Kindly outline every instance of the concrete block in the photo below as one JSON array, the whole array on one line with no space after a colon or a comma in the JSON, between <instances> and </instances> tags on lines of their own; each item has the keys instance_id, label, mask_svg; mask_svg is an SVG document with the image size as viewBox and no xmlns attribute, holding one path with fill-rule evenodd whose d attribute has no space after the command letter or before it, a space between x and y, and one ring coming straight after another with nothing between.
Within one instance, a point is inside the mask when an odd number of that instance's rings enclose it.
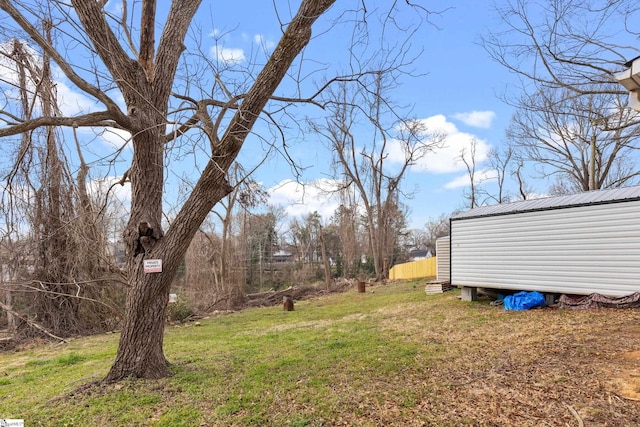
<instances>
[{"instance_id":1,"label":"concrete block","mask_svg":"<svg viewBox=\"0 0 640 427\"><path fill-rule=\"evenodd\" d=\"M544 294L545 298L545 304L549 306L555 304L556 294L550 293L546 293Z\"/></svg>"},{"instance_id":2,"label":"concrete block","mask_svg":"<svg viewBox=\"0 0 640 427\"><path fill-rule=\"evenodd\" d=\"M461 292L461 297L462 301L477 301L477 288L475 287L462 287Z\"/></svg>"}]
</instances>

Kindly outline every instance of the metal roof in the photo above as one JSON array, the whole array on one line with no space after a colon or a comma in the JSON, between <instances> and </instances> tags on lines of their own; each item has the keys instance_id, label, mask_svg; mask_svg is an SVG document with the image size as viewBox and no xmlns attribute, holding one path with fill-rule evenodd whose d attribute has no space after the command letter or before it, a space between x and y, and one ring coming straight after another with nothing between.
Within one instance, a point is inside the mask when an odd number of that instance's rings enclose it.
<instances>
[{"instance_id":1,"label":"metal roof","mask_svg":"<svg viewBox=\"0 0 640 427\"><path fill-rule=\"evenodd\" d=\"M632 187L626 187L602 190L589 191L571 195L533 199L515 202L478 207L464 212L456 213L451 216L451 220L465 219L479 217L501 215L534 211L600 204L611 203L635 200L640 200L640 186L634 186Z\"/></svg>"}]
</instances>

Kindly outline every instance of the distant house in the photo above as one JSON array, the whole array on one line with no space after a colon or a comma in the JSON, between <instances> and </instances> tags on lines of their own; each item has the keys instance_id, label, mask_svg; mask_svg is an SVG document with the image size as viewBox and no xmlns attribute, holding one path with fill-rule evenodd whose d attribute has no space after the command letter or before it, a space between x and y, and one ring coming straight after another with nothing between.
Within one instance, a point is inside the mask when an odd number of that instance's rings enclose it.
<instances>
[{"instance_id":1,"label":"distant house","mask_svg":"<svg viewBox=\"0 0 640 427\"><path fill-rule=\"evenodd\" d=\"M107 253L110 255L111 259L118 267L123 268L126 264L126 256L124 244L121 240L116 242L111 242L107 243Z\"/></svg>"},{"instance_id":2,"label":"distant house","mask_svg":"<svg viewBox=\"0 0 640 427\"><path fill-rule=\"evenodd\" d=\"M280 250L272 254L272 259L274 263L283 263L295 261L292 253L281 250Z\"/></svg>"},{"instance_id":3,"label":"distant house","mask_svg":"<svg viewBox=\"0 0 640 427\"><path fill-rule=\"evenodd\" d=\"M429 258L433 256L431 249L413 249L409 251L409 261L416 261Z\"/></svg>"}]
</instances>

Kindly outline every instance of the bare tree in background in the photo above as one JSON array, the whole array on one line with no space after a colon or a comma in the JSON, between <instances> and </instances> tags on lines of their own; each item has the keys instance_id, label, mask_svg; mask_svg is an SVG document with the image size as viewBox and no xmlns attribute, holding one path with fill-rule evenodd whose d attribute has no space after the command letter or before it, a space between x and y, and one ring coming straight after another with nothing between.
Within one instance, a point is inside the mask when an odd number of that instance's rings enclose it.
<instances>
[{"instance_id":1,"label":"bare tree in background","mask_svg":"<svg viewBox=\"0 0 640 427\"><path fill-rule=\"evenodd\" d=\"M448 236L450 232L450 220L449 222L450 215L442 214L438 217L434 218L430 218L428 222L424 225L427 232L427 238L428 246L435 251L436 247L436 240L442 237Z\"/></svg>"},{"instance_id":2,"label":"bare tree in background","mask_svg":"<svg viewBox=\"0 0 640 427\"><path fill-rule=\"evenodd\" d=\"M245 247L244 256L242 260L247 273L245 285L248 291L254 292L262 290L264 287L271 288L273 280L272 269L273 254L276 250L278 237L276 230L278 218L275 211L270 212L251 214L247 219L243 236Z\"/></svg>"},{"instance_id":3,"label":"bare tree in background","mask_svg":"<svg viewBox=\"0 0 640 427\"><path fill-rule=\"evenodd\" d=\"M313 124L313 129L324 137L334 155L335 173L346 182L346 187L353 186L364 211L370 251L373 259L376 280L383 280L386 276L395 245L393 233L398 231L396 222L400 208L398 201L402 193L401 182L410 167L441 143L442 135L430 134L421 122L400 117L395 109L385 101L385 94L395 85L390 72L363 76L360 81L361 85L353 92L344 84L332 92L329 116L324 125ZM364 123L371 128L369 142L355 136L357 127ZM392 152L396 156L391 159Z\"/></svg>"},{"instance_id":4,"label":"bare tree in background","mask_svg":"<svg viewBox=\"0 0 640 427\"><path fill-rule=\"evenodd\" d=\"M431 248L428 232L423 229L411 229L405 237L404 241L406 246L410 248L427 249Z\"/></svg>"},{"instance_id":5,"label":"bare tree in background","mask_svg":"<svg viewBox=\"0 0 640 427\"><path fill-rule=\"evenodd\" d=\"M222 212L216 208L213 212L222 225L220 240L220 251L219 258L220 270L217 296L217 300L221 298L225 300L229 309L237 307L244 301L246 274L232 274L233 271L237 272L242 270L235 268L237 260L245 257L244 250L246 246L242 241L241 233L245 230L242 226L238 227L242 230L237 235L233 234L233 223L247 223L243 219L250 210L266 203L267 195L262 186L249 177L243 166L235 162L229 172L229 178L233 189L218 205Z\"/></svg>"},{"instance_id":6,"label":"bare tree in background","mask_svg":"<svg viewBox=\"0 0 640 427\"><path fill-rule=\"evenodd\" d=\"M497 203L502 203L510 201L510 196L505 186L507 178L514 175L513 162L515 155L514 145L510 143L501 149L493 147L484 161L480 161L478 151L479 140L472 139L469 146L462 149L457 159L464 165L469 183L463 194L467 202L464 208L471 209L480 206ZM479 168L484 162L485 168Z\"/></svg>"},{"instance_id":7,"label":"bare tree in background","mask_svg":"<svg viewBox=\"0 0 640 427\"><path fill-rule=\"evenodd\" d=\"M289 230L293 246L296 250L296 258L304 264L312 265L320 261L320 241L319 232L321 224L321 218L318 212L315 211L300 218L296 218L292 219L289 226Z\"/></svg>"},{"instance_id":8,"label":"bare tree in background","mask_svg":"<svg viewBox=\"0 0 640 427\"><path fill-rule=\"evenodd\" d=\"M331 284L332 278L331 265L327 250L327 245L325 236L325 232L321 223L319 226L319 234L322 260L323 264L325 280L325 287L327 291L331 291Z\"/></svg>"},{"instance_id":9,"label":"bare tree in background","mask_svg":"<svg viewBox=\"0 0 640 427\"><path fill-rule=\"evenodd\" d=\"M517 181L518 187L518 195L520 200L528 200L533 191L527 182L523 172L525 161L520 158L516 158L516 167L512 170L511 175Z\"/></svg>"},{"instance_id":10,"label":"bare tree in background","mask_svg":"<svg viewBox=\"0 0 640 427\"><path fill-rule=\"evenodd\" d=\"M355 278L357 273L357 268L360 261L360 250L357 237L359 226L357 211L357 206L354 201L351 201L347 190L341 191L341 198L343 202L334 213L333 222L336 226L340 239L340 255L337 259L343 277L350 278Z\"/></svg>"},{"instance_id":11,"label":"bare tree in background","mask_svg":"<svg viewBox=\"0 0 640 427\"><path fill-rule=\"evenodd\" d=\"M474 138L470 143L469 148L465 147L461 149L458 159L464 164L469 180L469 188L464 191L465 198L468 202L465 208L472 209L481 205L480 196L480 189L479 185L481 184L477 168L478 167L477 150L478 141Z\"/></svg>"},{"instance_id":12,"label":"bare tree in background","mask_svg":"<svg viewBox=\"0 0 640 427\"><path fill-rule=\"evenodd\" d=\"M226 287L220 280L221 260L220 252L222 247L220 236L213 233L212 228L205 226L206 221L194 237L184 257L184 279L179 287L174 285L173 289L178 293L178 298L185 299L184 303L198 313L206 313L215 308L221 308L228 309L230 296Z\"/></svg>"},{"instance_id":13,"label":"bare tree in background","mask_svg":"<svg viewBox=\"0 0 640 427\"><path fill-rule=\"evenodd\" d=\"M634 0L547 0L540 2L529 2L522 0L509 0L496 9L505 26L493 29L483 40L484 47L496 61L520 76L522 95L505 101L518 108L510 133L522 160L537 163L543 175L559 174L553 187L562 192L573 192L632 184L636 182L635 151L635 139L639 132L640 116L627 107L628 92L617 83L614 76L625 68L624 63L640 54L635 22L640 18L640 6Z\"/></svg>"},{"instance_id":14,"label":"bare tree in background","mask_svg":"<svg viewBox=\"0 0 640 427\"><path fill-rule=\"evenodd\" d=\"M488 202L502 203L511 201L511 197L509 193L505 188L506 178L512 175L512 162L514 155L514 148L512 144L508 144L501 149L497 148L492 148L489 153L488 159L491 170L495 173L497 189L496 193L483 190L485 198Z\"/></svg>"},{"instance_id":15,"label":"bare tree in background","mask_svg":"<svg viewBox=\"0 0 640 427\"><path fill-rule=\"evenodd\" d=\"M81 152L75 152L80 164L75 179L69 168L60 133L53 125L21 134L14 162L7 173L2 202L7 228L4 234L3 278L11 283L9 293L16 292L14 296L21 295L22 308L18 314L8 303L7 311L12 311L12 318L21 317L23 330L19 331L15 322L12 326L17 334L25 335L45 334L61 338L84 333L114 329L119 313L118 304L109 305L108 300L115 295L114 288L123 293L123 287L117 285L118 279L108 249L105 223L85 185L89 171ZM48 56L39 57L22 42L15 39L3 46L2 54L10 62L5 62L5 70L12 70L22 116L28 119L38 110L47 121L60 114ZM44 23L45 37L50 38L51 25ZM22 254L10 255L19 247Z\"/></svg>"},{"instance_id":16,"label":"bare tree in background","mask_svg":"<svg viewBox=\"0 0 640 427\"><path fill-rule=\"evenodd\" d=\"M625 107L626 97L613 94L589 94L578 97L566 89L547 89L527 98L522 103L528 107L517 110L506 135L522 157L535 164L539 173L544 177L557 175L554 194L570 194L578 192L638 184L640 174L637 164L639 126L626 126L635 119L636 113Z\"/></svg>"}]
</instances>

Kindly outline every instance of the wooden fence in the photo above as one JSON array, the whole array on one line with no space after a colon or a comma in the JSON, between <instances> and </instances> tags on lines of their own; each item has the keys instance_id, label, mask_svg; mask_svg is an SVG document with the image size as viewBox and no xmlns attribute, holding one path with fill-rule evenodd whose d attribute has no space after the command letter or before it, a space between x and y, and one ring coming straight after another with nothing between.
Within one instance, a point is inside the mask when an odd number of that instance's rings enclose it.
<instances>
[{"instance_id":1,"label":"wooden fence","mask_svg":"<svg viewBox=\"0 0 640 427\"><path fill-rule=\"evenodd\" d=\"M436 257L431 257L426 259L400 264L396 265L389 270L389 280L405 280L418 278L435 277L436 275Z\"/></svg>"}]
</instances>

